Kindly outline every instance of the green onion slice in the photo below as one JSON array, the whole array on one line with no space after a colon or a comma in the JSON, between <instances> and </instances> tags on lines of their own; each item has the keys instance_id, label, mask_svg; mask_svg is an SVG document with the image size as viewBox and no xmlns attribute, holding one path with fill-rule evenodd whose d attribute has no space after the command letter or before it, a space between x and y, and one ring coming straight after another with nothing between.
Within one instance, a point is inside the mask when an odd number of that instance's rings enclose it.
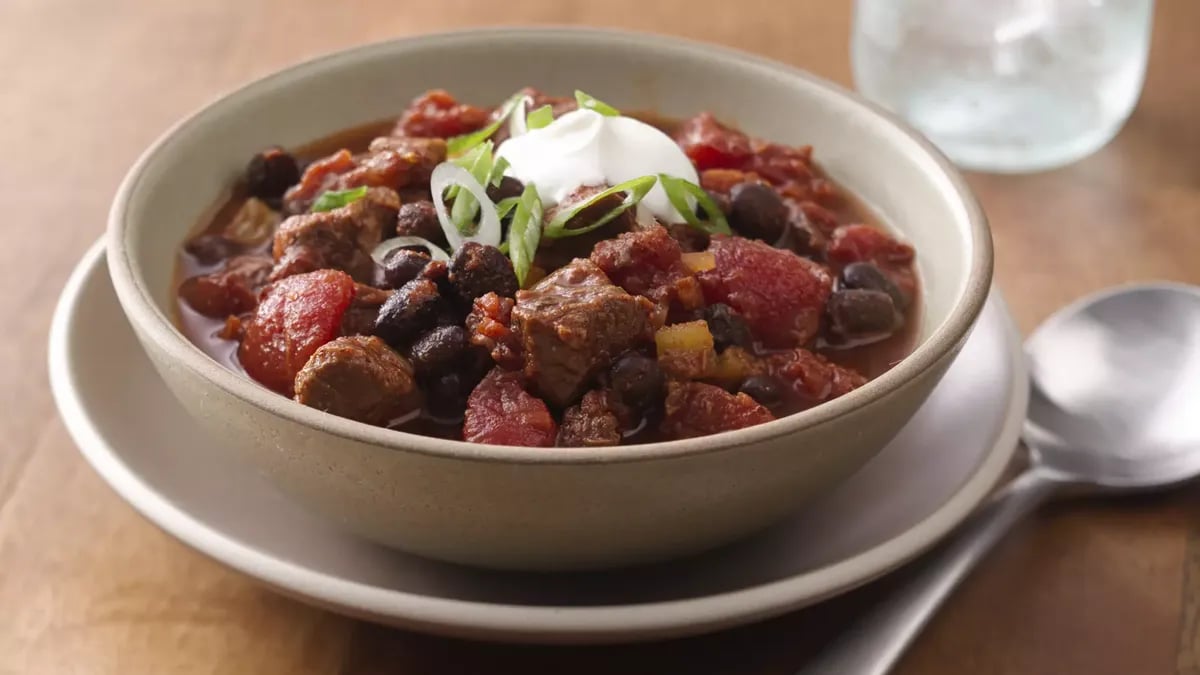
<instances>
[{"instance_id":1,"label":"green onion slice","mask_svg":"<svg viewBox=\"0 0 1200 675\"><path fill-rule=\"evenodd\" d=\"M535 186L531 183L526 185L521 196L513 199L515 203L510 208L514 209L508 233L508 254L511 260L520 286L523 287L530 271L542 235L543 208Z\"/></svg>"},{"instance_id":2,"label":"green onion slice","mask_svg":"<svg viewBox=\"0 0 1200 675\"><path fill-rule=\"evenodd\" d=\"M545 105L527 114L526 120L526 126L528 130L539 129L548 126L554 119L551 105Z\"/></svg>"},{"instance_id":3,"label":"green onion slice","mask_svg":"<svg viewBox=\"0 0 1200 675\"><path fill-rule=\"evenodd\" d=\"M640 202L654 186L658 179L654 176L644 176L627 181L598 193L557 214L553 220L546 224L544 235L548 238L560 238L579 235L596 229L609 222ZM625 197L620 204L596 221L580 228L567 228L567 224L583 210L606 198L619 193L624 193Z\"/></svg>"},{"instance_id":4,"label":"green onion slice","mask_svg":"<svg viewBox=\"0 0 1200 675\"><path fill-rule=\"evenodd\" d=\"M490 140L482 143L463 156L451 161L455 164L467 170L480 185L487 185L491 179L491 175L494 169L493 145ZM450 218L460 232L467 233L472 229L475 219L479 212L479 202L469 193L462 193L459 186L452 186L444 197L453 202Z\"/></svg>"},{"instance_id":5,"label":"green onion slice","mask_svg":"<svg viewBox=\"0 0 1200 675\"><path fill-rule=\"evenodd\" d=\"M310 210L313 212L322 212L331 210L345 206L361 199L365 196L368 190L366 186L342 190L325 191L317 198L312 205Z\"/></svg>"},{"instance_id":6,"label":"green onion slice","mask_svg":"<svg viewBox=\"0 0 1200 675\"><path fill-rule=\"evenodd\" d=\"M484 245L498 246L501 238L501 227L495 205L487 195L485 189L470 171L452 162L443 162L434 168L430 181L431 192L438 219L452 250L456 250L466 241L474 241ZM455 201L455 206L462 197L471 196L480 215L478 225L474 226L468 221L462 227L453 220L445 205L445 195L451 187L458 187L459 196Z\"/></svg>"},{"instance_id":7,"label":"green onion slice","mask_svg":"<svg viewBox=\"0 0 1200 675\"><path fill-rule=\"evenodd\" d=\"M495 205L498 218L502 220L514 209L520 200L520 196L515 197L510 197L503 199Z\"/></svg>"},{"instance_id":8,"label":"green onion slice","mask_svg":"<svg viewBox=\"0 0 1200 675\"><path fill-rule=\"evenodd\" d=\"M494 187L499 187L505 172L510 165L507 159L501 157L497 157L487 178L487 183Z\"/></svg>"},{"instance_id":9,"label":"green onion slice","mask_svg":"<svg viewBox=\"0 0 1200 675\"><path fill-rule=\"evenodd\" d=\"M613 107L577 89L574 94L580 109L585 109L592 110L604 116L614 117L620 116L620 112Z\"/></svg>"},{"instance_id":10,"label":"green onion slice","mask_svg":"<svg viewBox=\"0 0 1200 675\"><path fill-rule=\"evenodd\" d=\"M512 96L503 103L496 119L483 128L473 132L453 137L447 140L447 152L450 157L458 157L487 140L491 137L518 107L518 103L527 98L524 94L518 93Z\"/></svg>"},{"instance_id":11,"label":"green onion slice","mask_svg":"<svg viewBox=\"0 0 1200 675\"><path fill-rule=\"evenodd\" d=\"M710 234L733 234L723 213L708 194L701 186L681 178L660 174L658 178L671 204L690 226ZM701 220L695 213L689 197L698 202L707 216L707 220Z\"/></svg>"}]
</instances>

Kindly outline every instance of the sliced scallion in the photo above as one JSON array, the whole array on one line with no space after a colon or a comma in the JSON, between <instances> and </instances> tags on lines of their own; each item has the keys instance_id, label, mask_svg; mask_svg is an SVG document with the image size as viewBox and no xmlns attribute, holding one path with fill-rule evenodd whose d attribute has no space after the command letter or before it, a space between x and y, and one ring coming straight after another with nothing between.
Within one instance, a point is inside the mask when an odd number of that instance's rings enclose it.
<instances>
[{"instance_id":1,"label":"sliced scallion","mask_svg":"<svg viewBox=\"0 0 1200 675\"><path fill-rule=\"evenodd\" d=\"M526 120L526 127L531 130L538 129L548 126L554 120L552 107L548 104L528 113Z\"/></svg>"},{"instance_id":2,"label":"sliced scallion","mask_svg":"<svg viewBox=\"0 0 1200 675\"><path fill-rule=\"evenodd\" d=\"M440 223L452 250L456 250L466 241L474 241L485 245L496 246L500 243L501 235L500 221L496 213L496 206L488 196L484 187L469 171L452 162L443 162L434 168L430 180L431 192L435 209ZM452 220L445 203L445 195L451 187L458 187L460 192L466 191L478 202L479 224L475 226L468 222L462 229Z\"/></svg>"},{"instance_id":3,"label":"sliced scallion","mask_svg":"<svg viewBox=\"0 0 1200 675\"><path fill-rule=\"evenodd\" d=\"M510 165L507 159L502 157L497 157L490 171L487 181L488 184L494 187L499 187L505 172Z\"/></svg>"},{"instance_id":4,"label":"sliced scallion","mask_svg":"<svg viewBox=\"0 0 1200 675\"><path fill-rule=\"evenodd\" d=\"M313 212L320 212L327 211L342 207L361 199L366 195L368 188L364 186L342 190L338 190L326 191L317 198L312 205L310 210Z\"/></svg>"},{"instance_id":5,"label":"sliced scallion","mask_svg":"<svg viewBox=\"0 0 1200 675\"><path fill-rule=\"evenodd\" d=\"M473 132L453 137L447 140L447 152L450 157L456 157L461 155L489 139L509 117L523 99L527 98L524 94L518 93L511 96L501 107L497 118L483 128Z\"/></svg>"},{"instance_id":6,"label":"sliced scallion","mask_svg":"<svg viewBox=\"0 0 1200 675\"><path fill-rule=\"evenodd\" d=\"M671 204L690 226L710 234L733 234L723 213L708 194L701 186L681 178L660 174L658 178ZM693 199L702 207L707 218L702 221L696 214L689 197Z\"/></svg>"},{"instance_id":7,"label":"sliced scallion","mask_svg":"<svg viewBox=\"0 0 1200 675\"><path fill-rule=\"evenodd\" d=\"M609 188L559 212L545 227L544 235L548 238L560 238L579 235L596 229L606 224L637 204L654 186L657 181L656 176L644 176L630 180ZM582 211L604 199L623 192L625 197L616 207L594 222L577 228L567 228L568 223Z\"/></svg>"},{"instance_id":8,"label":"sliced scallion","mask_svg":"<svg viewBox=\"0 0 1200 675\"><path fill-rule=\"evenodd\" d=\"M520 286L523 287L530 271L542 235L543 208L535 186L531 183L526 185L521 196L515 199L515 208L509 228L507 241L508 253Z\"/></svg>"},{"instance_id":9,"label":"sliced scallion","mask_svg":"<svg viewBox=\"0 0 1200 675\"><path fill-rule=\"evenodd\" d=\"M461 157L451 161L465 169L471 174L480 185L487 185L494 167L493 145L490 140L482 143ZM453 200L453 205L451 211L451 219L461 233L469 230L479 211L479 202L468 193L462 193L460 188L451 187L445 198Z\"/></svg>"},{"instance_id":10,"label":"sliced scallion","mask_svg":"<svg viewBox=\"0 0 1200 675\"><path fill-rule=\"evenodd\" d=\"M585 109L592 110L604 116L614 117L620 116L620 112L613 107L579 90L575 90L575 97L580 109Z\"/></svg>"},{"instance_id":11,"label":"sliced scallion","mask_svg":"<svg viewBox=\"0 0 1200 675\"><path fill-rule=\"evenodd\" d=\"M518 197L510 197L503 199L495 205L498 218L502 220L515 208L520 199L519 195Z\"/></svg>"}]
</instances>

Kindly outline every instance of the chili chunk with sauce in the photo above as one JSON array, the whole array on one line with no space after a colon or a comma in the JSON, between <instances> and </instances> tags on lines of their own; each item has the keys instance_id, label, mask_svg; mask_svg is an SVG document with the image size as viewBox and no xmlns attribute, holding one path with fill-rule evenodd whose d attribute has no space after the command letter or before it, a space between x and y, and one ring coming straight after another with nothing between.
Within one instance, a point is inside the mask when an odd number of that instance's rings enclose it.
<instances>
[{"instance_id":1,"label":"chili chunk with sauce","mask_svg":"<svg viewBox=\"0 0 1200 675\"><path fill-rule=\"evenodd\" d=\"M468 442L528 446L605 446L703 436L769 422L840 397L887 370L911 351L920 303L913 248L879 226L855 198L824 176L809 146L790 146L754 138L704 112L683 121L621 112L585 94L558 98L527 87L496 108L471 105L442 90L425 93L392 120L355 128L291 151L269 145L251 158L232 192L180 252L179 320L187 335L212 356L277 393L314 408L365 423Z\"/></svg>"}]
</instances>

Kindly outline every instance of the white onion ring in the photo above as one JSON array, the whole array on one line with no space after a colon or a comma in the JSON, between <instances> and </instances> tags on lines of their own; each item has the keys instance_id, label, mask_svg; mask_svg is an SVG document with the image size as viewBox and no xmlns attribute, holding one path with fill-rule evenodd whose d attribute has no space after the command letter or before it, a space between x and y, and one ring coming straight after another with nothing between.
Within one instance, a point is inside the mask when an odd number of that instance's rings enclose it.
<instances>
[{"instance_id":1,"label":"white onion ring","mask_svg":"<svg viewBox=\"0 0 1200 675\"><path fill-rule=\"evenodd\" d=\"M439 246L423 238L415 236L398 236L383 241L372 250L370 255L377 263L382 265L388 254L396 249L417 246L425 248L433 260L449 261L449 255Z\"/></svg>"},{"instance_id":2,"label":"white onion ring","mask_svg":"<svg viewBox=\"0 0 1200 675\"><path fill-rule=\"evenodd\" d=\"M469 171L451 162L443 162L435 167L431 175L431 191L436 212L440 223L452 250L458 250L466 240L490 246L496 247L500 246L501 228L495 205L487 195L485 190ZM476 233L464 237L451 220L443 198L445 191L453 185L458 185L461 190L467 190L476 198L480 206L480 221Z\"/></svg>"}]
</instances>

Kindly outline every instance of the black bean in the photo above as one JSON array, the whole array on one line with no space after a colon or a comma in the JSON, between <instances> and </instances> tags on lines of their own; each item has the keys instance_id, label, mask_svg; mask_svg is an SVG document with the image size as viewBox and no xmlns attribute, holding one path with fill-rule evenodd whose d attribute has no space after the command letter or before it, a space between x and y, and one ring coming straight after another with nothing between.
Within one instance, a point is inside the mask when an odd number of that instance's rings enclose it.
<instances>
[{"instance_id":1,"label":"black bean","mask_svg":"<svg viewBox=\"0 0 1200 675\"><path fill-rule=\"evenodd\" d=\"M187 242L184 247L186 252L197 259L202 265L214 265L231 256L241 249L241 247L223 236L216 234L204 234Z\"/></svg>"},{"instance_id":2,"label":"black bean","mask_svg":"<svg viewBox=\"0 0 1200 675\"><path fill-rule=\"evenodd\" d=\"M401 236L415 236L423 238L437 245L446 245L445 234L438 219L435 207L432 202L422 200L402 203L398 211L396 225L396 235Z\"/></svg>"},{"instance_id":3,"label":"black bean","mask_svg":"<svg viewBox=\"0 0 1200 675\"><path fill-rule=\"evenodd\" d=\"M739 346L745 348L750 348L754 340L746 321L730 307L722 303L716 303L704 308L704 318L713 337L715 347L719 352L730 346Z\"/></svg>"},{"instance_id":4,"label":"black bean","mask_svg":"<svg viewBox=\"0 0 1200 675\"><path fill-rule=\"evenodd\" d=\"M382 278L385 286L389 288L399 288L410 281L418 277L425 268L432 260L427 253L411 249L399 248L389 252L381 265Z\"/></svg>"},{"instance_id":5,"label":"black bean","mask_svg":"<svg viewBox=\"0 0 1200 675\"><path fill-rule=\"evenodd\" d=\"M610 369L610 387L626 404L644 413L657 405L662 396L662 392L665 385L665 379L656 359L634 352L629 352L618 358Z\"/></svg>"},{"instance_id":6,"label":"black bean","mask_svg":"<svg viewBox=\"0 0 1200 675\"><path fill-rule=\"evenodd\" d=\"M772 409L778 408L783 401L787 390L786 384L776 377L768 375L752 375L743 380L739 388L740 392L746 394L765 407Z\"/></svg>"},{"instance_id":7,"label":"black bean","mask_svg":"<svg viewBox=\"0 0 1200 675\"><path fill-rule=\"evenodd\" d=\"M438 375L427 382L426 389L426 408L430 415L439 420L446 421L457 421L461 419L465 411L468 399L472 386L457 371L449 371Z\"/></svg>"},{"instance_id":8,"label":"black bean","mask_svg":"<svg viewBox=\"0 0 1200 675\"><path fill-rule=\"evenodd\" d=\"M282 197L288 188L300 180L300 169L294 157L278 146L267 148L255 154L246 167L244 174L245 185L251 195L266 200L276 200Z\"/></svg>"},{"instance_id":9,"label":"black bean","mask_svg":"<svg viewBox=\"0 0 1200 675\"><path fill-rule=\"evenodd\" d=\"M405 284L388 298L380 308L375 324L375 333L393 347L400 348L406 345L418 335L433 326L438 314L439 307L443 302L435 283L427 279L419 278Z\"/></svg>"},{"instance_id":10,"label":"black bean","mask_svg":"<svg viewBox=\"0 0 1200 675\"><path fill-rule=\"evenodd\" d=\"M886 292L870 289L844 289L833 292L827 303L826 308L830 321L830 330L833 334L848 338L874 337L886 335L895 331L899 324L899 317L891 297Z\"/></svg>"},{"instance_id":11,"label":"black bean","mask_svg":"<svg viewBox=\"0 0 1200 675\"><path fill-rule=\"evenodd\" d=\"M887 275L874 264L867 262L856 262L848 265L844 268L839 276L839 283L841 287L851 289L862 289L882 291L888 294L891 298L895 307L902 311L908 307L909 299Z\"/></svg>"},{"instance_id":12,"label":"black bean","mask_svg":"<svg viewBox=\"0 0 1200 675\"><path fill-rule=\"evenodd\" d=\"M461 325L447 325L435 328L422 336L414 342L410 351L410 359L417 374L422 377L429 377L437 373L448 371L454 369L467 347L467 334Z\"/></svg>"},{"instance_id":13,"label":"black bean","mask_svg":"<svg viewBox=\"0 0 1200 675\"><path fill-rule=\"evenodd\" d=\"M494 203L498 203L502 199L513 197L519 197L524 191L524 184L519 180L510 176L504 176L498 185L488 185L486 192L488 196Z\"/></svg>"},{"instance_id":14,"label":"black bean","mask_svg":"<svg viewBox=\"0 0 1200 675\"><path fill-rule=\"evenodd\" d=\"M511 261L495 247L482 245L475 242L466 242L455 253L449 265L449 282L459 299L468 306L477 298L489 292L494 292L502 296L514 296L519 287Z\"/></svg>"},{"instance_id":15,"label":"black bean","mask_svg":"<svg viewBox=\"0 0 1200 675\"><path fill-rule=\"evenodd\" d=\"M745 182L734 186L730 192L730 212L729 217L731 226L745 236L762 240L772 244L779 240L789 222L789 212L786 205L773 188L764 184L753 182Z\"/></svg>"}]
</instances>

